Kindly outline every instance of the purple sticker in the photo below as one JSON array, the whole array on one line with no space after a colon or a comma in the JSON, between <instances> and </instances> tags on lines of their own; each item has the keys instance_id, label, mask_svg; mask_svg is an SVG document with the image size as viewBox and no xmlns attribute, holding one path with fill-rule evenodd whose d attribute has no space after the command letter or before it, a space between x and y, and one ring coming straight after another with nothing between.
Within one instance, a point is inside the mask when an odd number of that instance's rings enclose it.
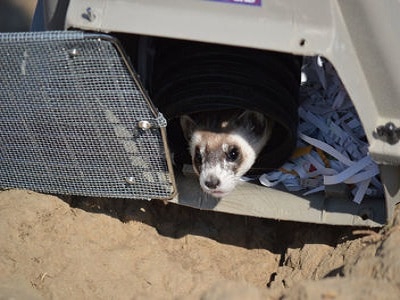
<instances>
[{"instance_id":1,"label":"purple sticker","mask_svg":"<svg viewBox=\"0 0 400 300\"><path fill-rule=\"evenodd\" d=\"M261 6L261 1L263 0L208 0L211 1L219 2L230 3L240 4L256 6Z\"/></svg>"}]
</instances>

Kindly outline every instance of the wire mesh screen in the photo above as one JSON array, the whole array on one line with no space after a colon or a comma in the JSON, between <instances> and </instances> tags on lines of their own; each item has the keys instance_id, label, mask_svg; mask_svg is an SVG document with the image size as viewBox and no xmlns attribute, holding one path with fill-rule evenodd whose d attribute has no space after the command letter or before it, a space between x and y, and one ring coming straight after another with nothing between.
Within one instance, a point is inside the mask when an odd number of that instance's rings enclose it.
<instances>
[{"instance_id":1,"label":"wire mesh screen","mask_svg":"<svg viewBox=\"0 0 400 300\"><path fill-rule=\"evenodd\" d=\"M164 137L166 123L164 118L152 107L117 43L112 39L104 35L85 34L80 32L38 32L34 33L13 33L0 35L0 186L4 188L17 187L52 193L92 196L153 199L158 198L171 198L175 190L174 181Z\"/></svg>"}]
</instances>

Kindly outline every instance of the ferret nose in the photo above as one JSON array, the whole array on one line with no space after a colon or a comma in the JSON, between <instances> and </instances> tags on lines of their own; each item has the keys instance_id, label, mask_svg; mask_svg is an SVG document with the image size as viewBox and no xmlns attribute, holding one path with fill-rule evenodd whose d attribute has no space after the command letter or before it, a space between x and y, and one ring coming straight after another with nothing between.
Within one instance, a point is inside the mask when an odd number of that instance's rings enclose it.
<instances>
[{"instance_id":1,"label":"ferret nose","mask_svg":"<svg viewBox=\"0 0 400 300\"><path fill-rule=\"evenodd\" d=\"M217 177L213 176L211 176L205 181L205 185L210 189L215 189L220 185L220 181Z\"/></svg>"}]
</instances>

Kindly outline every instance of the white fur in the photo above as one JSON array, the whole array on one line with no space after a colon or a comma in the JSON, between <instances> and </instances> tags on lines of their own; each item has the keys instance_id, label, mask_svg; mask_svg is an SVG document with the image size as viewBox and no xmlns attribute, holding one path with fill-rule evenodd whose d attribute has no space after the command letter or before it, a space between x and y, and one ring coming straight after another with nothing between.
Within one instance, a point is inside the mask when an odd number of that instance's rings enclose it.
<instances>
[{"instance_id":1,"label":"white fur","mask_svg":"<svg viewBox=\"0 0 400 300\"><path fill-rule=\"evenodd\" d=\"M201 188L207 193L217 198L220 198L225 196L228 194L235 188L240 177L235 176L235 174L231 171L218 164L212 167L214 168L206 168L200 173L199 180ZM217 189L211 189L206 186L205 183L210 176L215 176L220 178L221 182Z\"/></svg>"}]
</instances>

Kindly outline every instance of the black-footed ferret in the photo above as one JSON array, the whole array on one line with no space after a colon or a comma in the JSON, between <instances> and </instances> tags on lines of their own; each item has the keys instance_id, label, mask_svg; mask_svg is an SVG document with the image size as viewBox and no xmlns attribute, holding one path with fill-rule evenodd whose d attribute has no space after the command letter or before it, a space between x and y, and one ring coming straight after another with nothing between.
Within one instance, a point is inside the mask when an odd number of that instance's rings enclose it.
<instances>
[{"instance_id":1,"label":"black-footed ferret","mask_svg":"<svg viewBox=\"0 0 400 300\"><path fill-rule=\"evenodd\" d=\"M226 110L222 111L205 112L182 116L180 121L184 135L188 142L194 170L199 176L200 185L203 191L217 198L224 197L234 189L242 176L251 168L260 152L266 144L271 135L273 123L262 114L258 112L247 110Z\"/></svg>"}]
</instances>

